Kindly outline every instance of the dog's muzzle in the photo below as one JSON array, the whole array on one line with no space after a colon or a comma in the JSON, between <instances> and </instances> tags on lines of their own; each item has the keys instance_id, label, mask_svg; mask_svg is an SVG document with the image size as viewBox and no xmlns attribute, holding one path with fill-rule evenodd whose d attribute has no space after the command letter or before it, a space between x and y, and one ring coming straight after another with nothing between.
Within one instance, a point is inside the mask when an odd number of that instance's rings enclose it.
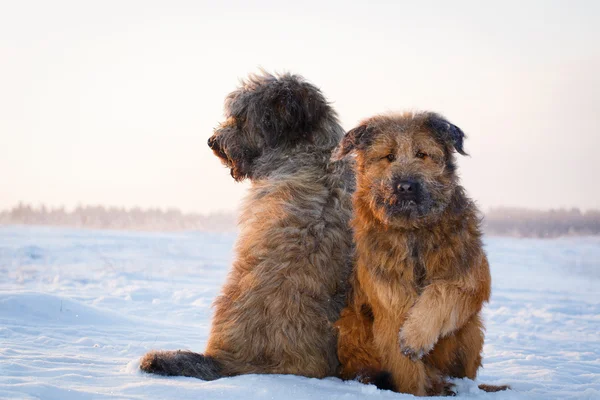
<instances>
[{"instance_id":1,"label":"dog's muzzle","mask_svg":"<svg viewBox=\"0 0 600 400\"><path fill-rule=\"evenodd\" d=\"M219 144L218 146L217 140L215 136L211 136L208 140L207 144L211 150L218 150L219 148Z\"/></svg>"}]
</instances>

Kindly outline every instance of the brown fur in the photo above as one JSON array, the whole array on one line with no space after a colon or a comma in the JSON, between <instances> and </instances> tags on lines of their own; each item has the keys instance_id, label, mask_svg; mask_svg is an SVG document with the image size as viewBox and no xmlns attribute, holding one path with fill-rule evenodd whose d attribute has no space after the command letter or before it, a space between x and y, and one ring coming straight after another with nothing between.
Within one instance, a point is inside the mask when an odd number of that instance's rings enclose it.
<instances>
[{"instance_id":1,"label":"brown fur","mask_svg":"<svg viewBox=\"0 0 600 400\"><path fill-rule=\"evenodd\" d=\"M357 188L353 198L354 216L352 223L356 248L356 264L351 281L352 293L337 325L339 329L338 354L342 362L342 378L372 382L382 370L390 373L395 390L416 395L452 394L451 387L445 380L445 376L475 378L481 361L484 331L480 313L483 305L489 299L491 278L487 259L482 246L478 212L475 205L465 194L458 182L453 152L462 153L463 131L434 113L408 113L400 115L378 116L367 120L346 135L336 154L337 159L351 153L356 153ZM419 199L416 204L402 203L402 198L394 189L397 181L410 179L420 184Z\"/></svg>"},{"instance_id":2,"label":"brown fur","mask_svg":"<svg viewBox=\"0 0 600 400\"><path fill-rule=\"evenodd\" d=\"M275 76L264 74L251 77L226 99L226 120L209 140L208 144L236 180L250 179L252 183L242 208L235 260L227 280L214 304L215 310L209 340L204 354L179 351L149 352L141 361L141 370L166 375L186 375L209 380L224 376L254 373L294 374L320 378L337 374L339 365L336 353L336 332L334 325L344 304L351 263L350 259L352 240L349 222L351 211L351 194L354 185L351 168L348 162L331 163L331 153L344 134L335 114L317 88L297 76L289 75Z\"/></svg>"}]
</instances>

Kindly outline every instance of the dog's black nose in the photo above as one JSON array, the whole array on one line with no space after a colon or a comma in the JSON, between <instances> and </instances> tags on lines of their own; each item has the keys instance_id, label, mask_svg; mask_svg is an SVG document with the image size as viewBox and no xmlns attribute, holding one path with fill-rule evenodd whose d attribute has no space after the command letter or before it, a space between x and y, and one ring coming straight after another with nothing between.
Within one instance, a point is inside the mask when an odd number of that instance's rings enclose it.
<instances>
[{"instance_id":1,"label":"dog's black nose","mask_svg":"<svg viewBox=\"0 0 600 400\"><path fill-rule=\"evenodd\" d=\"M409 180L406 180L402 181L398 181L396 187L396 191L400 194L409 194L414 193L415 195L418 190L418 183L414 181Z\"/></svg>"},{"instance_id":2,"label":"dog's black nose","mask_svg":"<svg viewBox=\"0 0 600 400\"><path fill-rule=\"evenodd\" d=\"M395 182L394 190L396 194L399 198L411 199L415 199L418 197L419 187L419 183L414 180L410 180L402 179L404 180L399 180Z\"/></svg>"},{"instance_id":3,"label":"dog's black nose","mask_svg":"<svg viewBox=\"0 0 600 400\"><path fill-rule=\"evenodd\" d=\"M214 150L217 145L217 141L215 137L213 136L211 136L208 140L207 145L208 143L209 148L210 148Z\"/></svg>"},{"instance_id":4,"label":"dog's black nose","mask_svg":"<svg viewBox=\"0 0 600 400\"><path fill-rule=\"evenodd\" d=\"M397 187L398 192L402 193L405 192L412 192L414 188L413 187L413 183L409 182L402 182L398 184Z\"/></svg>"}]
</instances>

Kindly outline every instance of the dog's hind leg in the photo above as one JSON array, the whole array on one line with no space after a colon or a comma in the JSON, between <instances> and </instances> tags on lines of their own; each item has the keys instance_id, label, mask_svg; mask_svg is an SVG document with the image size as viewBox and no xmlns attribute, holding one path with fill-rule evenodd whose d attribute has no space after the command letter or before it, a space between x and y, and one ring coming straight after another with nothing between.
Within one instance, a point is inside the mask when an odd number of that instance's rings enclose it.
<instances>
[{"instance_id":1,"label":"dog's hind leg","mask_svg":"<svg viewBox=\"0 0 600 400\"><path fill-rule=\"evenodd\" d=\"M451 377L475 379L482 362L481 352L483 348L484 338L483 326L479 314L475 314L468 320L466 324L453 334L439 340L430 354L426 356L426 361L434 366L444 374Z\"/></svg>"},{"instance_id":2,"label":"dog's hind leg","mask_svg":"<svg viewBox=\"0 0 600 400\"><path fill-rule=\"evenodd\" d=\"M456 378L468 378L474 380L482 363L481 353L483 348L484 338L484 331L482 322L479 314L475 314L463 327L453 334L440 340L436 345L431 353L426 357L426 361L436 367L445 375ZM492 392L510 389L508 385L502 385L498 386L494 385L480 384L479 388L487 392Z\"/></svg>"},{"instance_id":3,"label":"dog's hind leg","mask_svg":"<svg viewBox=\"0 0 600 400\"><path fill-rule=\"evenodd\" d=\"M161 375L172 376L182 376L193 377L205 380L214 380L222 377L221 372L221 367L217 361L212 357L188 351L176 350L178 351L151 351L144 355L140 362L140 369L145 372Z\"/></svg>"}]
</instances>

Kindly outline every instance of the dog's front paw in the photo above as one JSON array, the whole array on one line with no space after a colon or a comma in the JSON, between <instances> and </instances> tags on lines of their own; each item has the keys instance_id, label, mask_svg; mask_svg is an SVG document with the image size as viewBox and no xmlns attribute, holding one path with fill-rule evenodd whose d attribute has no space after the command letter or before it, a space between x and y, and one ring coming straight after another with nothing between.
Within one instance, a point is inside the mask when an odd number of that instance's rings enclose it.
<instances>
[{"instance_id":1,"label":"dog's front paw","mask_svg":"<svg viewBox=\"0 0 600 400\"><path fill-rule=\"evenodd\" d=\"M421 359L433 349L435 342L435 338L427 337L428 335L424 332L408 329L405 327L399 331L399 343L401 352L412 360L416 361Z\"/></svg>"}]
</instances>

